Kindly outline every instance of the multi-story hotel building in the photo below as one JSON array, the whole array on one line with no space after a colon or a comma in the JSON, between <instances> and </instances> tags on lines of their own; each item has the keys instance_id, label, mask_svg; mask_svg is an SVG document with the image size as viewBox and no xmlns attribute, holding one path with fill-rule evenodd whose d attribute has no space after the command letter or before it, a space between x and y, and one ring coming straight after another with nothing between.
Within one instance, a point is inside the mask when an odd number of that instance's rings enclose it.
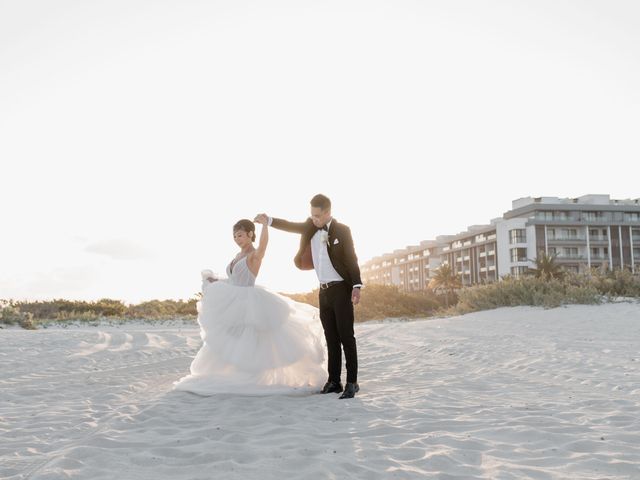
<instances>
[{"instance_id":1,"label":"multi-story hotel building","mask_svg":"<svg viewBox=\"0 0 640 480\"><path fill-rule=\"evenodd\" d=\"M640 199L624 200L611 200L608 195L586 195L581 197L563 199L555 197L524 198L513 201L511 210L487 224L469 227L467 231L451 236L444 236L374 258L364 264L361 269L364 282L396 285L405 291L418 291L426 289L435 269L447 262L465 285L495 281L507 275L518 276L534 265L538 254L542 252L555 255L557 260L565 269L580 272L596 267L608 269L626 268L634 272L640 271Z\"/></svg>"},{"instance_id":2,"label":"multi-story hotel building","mask_svg":"<svg viewBox=\"0 0 640 480\"><path fill-rule=\"evenodd\" d=\"M429 279L433 276L433 272L440 264L442 242L434 241L423 241L419 245L411 246L374 258L361 267L361 272L364 282L376 283L386 285L395 285L406 291L418 291L426 289Z\"/></svg>"},{"instance_id":3,"label":"multi-story hotel building","mask_svg":"<svg viewBox=\"0 0 640 480\"><path fill-rule=\"evenodd\" d=\"M442 263L448 263L460 278L463 285L468 285L495 281L498 277L498 264L497 259L498 255L497 232L496 224L489 225L478 225L470 227L467 231L454 236L442 249Z\"/></svg>"}]
</instances>

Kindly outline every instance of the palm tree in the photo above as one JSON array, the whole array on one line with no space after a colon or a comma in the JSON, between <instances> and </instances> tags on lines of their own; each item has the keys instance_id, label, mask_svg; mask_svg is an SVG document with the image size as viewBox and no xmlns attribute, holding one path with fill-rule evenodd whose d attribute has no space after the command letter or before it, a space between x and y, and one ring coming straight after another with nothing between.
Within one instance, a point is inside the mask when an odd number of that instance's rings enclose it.
<instances>
[{"instance_id":1,"label":"palm tree","mask_svg":"<svg viewBox=\"0 0 640 480\"><path fill-rule=\"evenodd\" d=\"M535 276L537 278L542 278L546 280L554 278L560 279L566 274L562 268L556 261L557 254L555 253L548 254L542 251L541 250L535 260L536 268L529 268L528 273Z\"/></svg>"},{"instance_id":2,"label":"palm tree","mask_svg":"<svg viewBox=\"0 0 640 480\"><path fill-rule=\"evenodd\" d=\"M453 294L456 289L461 288L461 283L460 279L453 271L451 267L448 263L444 263L440 267L436 269L434 277L430 280L429 287L436 291L440 290L445 292L446 309L449 305L449 297Z\"/></svg>"}]
</instances>

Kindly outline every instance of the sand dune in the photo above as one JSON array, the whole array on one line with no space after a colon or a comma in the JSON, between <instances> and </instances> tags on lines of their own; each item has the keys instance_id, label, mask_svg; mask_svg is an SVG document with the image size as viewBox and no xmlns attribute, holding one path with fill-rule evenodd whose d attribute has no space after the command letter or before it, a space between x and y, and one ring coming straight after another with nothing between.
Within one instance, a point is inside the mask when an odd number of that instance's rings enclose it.
<instances>
[{"instance_id":1,"label":"sand dune","mask_svg":"<svg viewBox=\"0 0 640 480\"><path fill-rule=\"evenodd\" d=\"M29 331L14 329L0 330L0 479L113 479L117 470L126 479L268 479L417 478L466 479L640 479L640 303L619 303L596 306L577 306L548 310L521 307L500 309L451 318L423 321L358 324L361 391L354 400L340 401L336 395L272 396L252 397L226 394L206 397L171 390L172 382L184 375L200 345L199 328L138 324Z\"/></svg>"}]
</instances>

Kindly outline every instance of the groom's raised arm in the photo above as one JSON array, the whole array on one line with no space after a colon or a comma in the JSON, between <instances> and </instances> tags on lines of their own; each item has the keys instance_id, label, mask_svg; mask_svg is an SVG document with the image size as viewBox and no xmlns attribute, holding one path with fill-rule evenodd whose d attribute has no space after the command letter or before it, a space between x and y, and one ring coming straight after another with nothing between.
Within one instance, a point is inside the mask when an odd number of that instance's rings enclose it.
<instances>
[{"instance_id":1,"label":"groom's raised arm","mask_svg":"<svg viewBox=\"0 0 640 480\"><path fill-rule=\"evenodd\" d=\"M286 220L277 218L270 217L271 223L270 225L274 228L285 231L293 233L298 233L303 234L307 226L306 222L290 222Z\"/></svg>"}]
</instances>

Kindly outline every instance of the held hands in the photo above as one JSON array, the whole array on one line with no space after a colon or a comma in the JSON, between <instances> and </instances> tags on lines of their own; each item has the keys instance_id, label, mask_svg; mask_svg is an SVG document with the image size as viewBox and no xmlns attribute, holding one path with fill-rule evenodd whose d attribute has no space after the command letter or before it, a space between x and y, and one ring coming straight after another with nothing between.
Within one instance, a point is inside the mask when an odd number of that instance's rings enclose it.
<instances>
[{"instance_id":1,"label":"held hands","mask_svg":"<svg viewBox=\"0 0 640 480\"><path fill-rule=\"evenodd\" d=\"M263 226L267 226L269 217L264 213L263 213L256 215L256 217L254 218L254 222L262 224Z\"/></svg>"},{"instance_id":2,"label":"held hands","mask_svg":"<svg viewBox=\"0 0 640 480\"><path fill-rule=\"evenodd\" d=\"M360 293L360 288L353 288L352 291L352 298L351 298L353 305L357 305L360 301L360 297L361 291Z\"/></svg>"}]
</instances>

